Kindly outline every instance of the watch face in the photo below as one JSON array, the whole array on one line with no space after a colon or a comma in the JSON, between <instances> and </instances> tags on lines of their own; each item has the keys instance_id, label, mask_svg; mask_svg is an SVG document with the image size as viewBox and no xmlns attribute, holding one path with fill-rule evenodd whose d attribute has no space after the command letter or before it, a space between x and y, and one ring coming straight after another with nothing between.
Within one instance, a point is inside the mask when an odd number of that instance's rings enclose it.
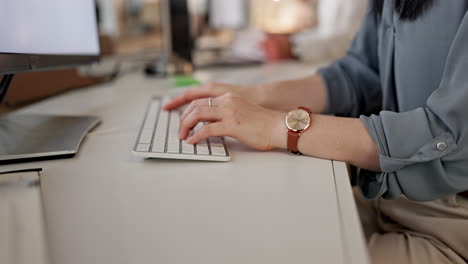
<instances>
[{"instance_id":1,"label":"watch face","mask_svg":"<svg viewBox=\"0 0 468 264\"><path fill-rule=\"evenodd\" d=\"M310 116L308 112L302 109L297 109L288 113L287 117L286 118L286 124L289 129L293 131L298 132L302 131L308 128L311 122Z\"/></svg>"}]
</instances>

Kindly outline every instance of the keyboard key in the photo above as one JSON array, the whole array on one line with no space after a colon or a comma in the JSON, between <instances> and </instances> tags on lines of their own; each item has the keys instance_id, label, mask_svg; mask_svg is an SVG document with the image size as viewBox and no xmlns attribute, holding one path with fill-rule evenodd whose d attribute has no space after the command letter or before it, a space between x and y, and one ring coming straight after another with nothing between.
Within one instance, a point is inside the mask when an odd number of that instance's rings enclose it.
<instances>
[{"instance_id":1,"label":"keyboard key","mask_svg":"<svg viewBox=\"0 0 468 264\"><path fill-rule=\"evenodd\" d=\"M214 146L216 147L211 147L212 155L217 156L226 156L226 152L225 151L224 146Z\"/></svg>"},{"instance_id":2,"label":"keyboard key","mask_svg":"<svg viewBox=\"0 0 468 264\"><path fill-rule=\"evenodd\" d=\"M153 129L144 129L141 134L140 136L139 143L148 144L152 143L151 142L152 137Z\"/></svg>"},{"instance_id":3,"label":"keyboard key","mask_svg":"<svg viewBox=\"0 0 468 264\"><path fill-rule=\"evenodd\" d=\"M197 154L200 155L210 155L210 153L208 145L208 141L206 139L201 141L196 145L197 150ZM194 131L196 132L200 130L204 125L204 124L200 122L194 127Z\"/></svg>"},{"instance_id":4,"label":"keyboard key","mask_svg":"<svg viewBox=\"0 0 468 264\"><path fill-rule=\"evenodd\" d=\"M211 154L209 152L208 144L206 140L202 140L204 141L200 141L196 146L198 156L199 155L207 155Z\"/></svg>"},{"instance_id":5,"label":"keyboard key","mask_svg":"<svg viewBox=\"0 0 468 264\"><path fill-rule=\"evenodd\" d=\"M168 127L168 123L169 119L168 118L169 114L167 111L161 110L156 128L155 134L153 139L152 152L159 152L163 153L165 152L166 140L166 136Z\"/></svg>"},{"instance_id":6,"label":"keyboard key","mask_svg":"<svg viewBox=\"0 0 468 264\"><path fill-rule=\"evenodd\" d=\"M180 140L174 141L176 140L168 140L167 145L167 153L179 154L180 152Z\"/></svg>"},{"instance_id":7,"label":"keyboard key","mask_svg":"<svg viewBox=\"0 0 468 264\"><path fill-rule=\"evenodd\" d=\"M195 154L194 145L189 144L185 141L182 141L182 153L185 154L191 154L191 155Z\"/></svg>"},{"instance_id":8,"label":"keyboard key","mask_svg":"<svg viewBox=\"0 0 468 264\"><path fill-rule=\"evenodd\" d=\"M171 133L170 136L174 135L173 134L173 133L177 133L178 136L178 132L180 123L180 113L177 111L173 111L171 112L170 113L170 127L169 129Z\"/></svg>"},{"instance_id":9,"label":"keyboard key","mask_svg":"<svg viewBox=\"0 0 468 264\"><path fill-rule=\"evenodd\" d=\"M169 117L169 112L162 110L161 111L159 118L158 123L156 127L156 135L160 136L165 137L167 132Z\"/></svg>"},{"instance_id":10,"label":"keyboard key","mask_svg":"<svg viewBox=\"0 0 468 264\"><path fill-rule=\"evenodd\" d=\"M191 154L191 155L195 154L195 149L194 145L187 143L184 139L182 142L181 140L182 153L185 154ZM190 131L188 137L192 136L195 133L192 131Z\"/></svg>"},{"instance_id":11,"label":"keyboard key","mask_svg":"<svg viewBox=\"0 0 468 264\"><path fill-rule=\"evenodd\" d=\"M180 120L180 113L176 111L174 111L170 113L169 132L167 142L167 153L180 153L180 141L178 133Z\"/></svg>"},{"instance_id":12,"label":"keyboard key","mask_svg":"<svg viewBox=\"0 0 468 264\"><path fill-rule=\"evenodd\" d=\"M226 156L226 154L223 142L221 138L219 137L213 137L209 139L212 155L219 156Z\"/></svg>"},{"instance_id":13,"label":"keyboard key","mask_svg":"<svg viewBox=\"0 0 468 264\"><path fill-rule=\"evenodd\" d=\"M144 130L149 129L153 130L156 124L158 112L159 112L160 104L160 102L158 101L153 101L153 102L150 106L143 128Z\"/></svg>"},{"instance_id":14,"label":"keyboard key","mask_svg":"<svg viewBox=\"0 0 468 264\"><path fill-rule=\"evenodd\" d=\"M163 153L165 152L166 142L165 138L155 138L153 141L152 148L152 152L156 152Z\"/></svg>"},{"instance_id":15,"label":"keyboard key","mask_svg":"<svg viewBox=\"0 0 468 264\"><path fill-rule=\"evenodd\" d=\"M136 148L137 152L149 152L150 146L150 144L138 144L137 149Z\"/></svg>"}]
</instances>

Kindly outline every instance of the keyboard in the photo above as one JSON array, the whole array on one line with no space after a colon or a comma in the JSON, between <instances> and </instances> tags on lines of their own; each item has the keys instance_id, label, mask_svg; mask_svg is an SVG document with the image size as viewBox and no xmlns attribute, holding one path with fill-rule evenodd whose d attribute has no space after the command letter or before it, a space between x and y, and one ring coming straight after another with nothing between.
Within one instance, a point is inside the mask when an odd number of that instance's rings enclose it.
<instances>
[{"instance_id":1,"label":"keyboard","mask_svg":"<svg viewBox=\"0 0 468 264\"><path fill-rule=\"evenodd\" d=\"M132 153L138 157L149 158L179 159L190 160L219 161L229 161L231 158L230 153L223 137L213 137L202 141L195 145L191 145L179 139L178 133L181 111L166 111L161 107L170 100L170 97L153 97L150 102L147 108L143 123L138 134L137 140ZM203 123L199 123L190 133L197 131L203 127Z\"/></svg>"}]
</instances>

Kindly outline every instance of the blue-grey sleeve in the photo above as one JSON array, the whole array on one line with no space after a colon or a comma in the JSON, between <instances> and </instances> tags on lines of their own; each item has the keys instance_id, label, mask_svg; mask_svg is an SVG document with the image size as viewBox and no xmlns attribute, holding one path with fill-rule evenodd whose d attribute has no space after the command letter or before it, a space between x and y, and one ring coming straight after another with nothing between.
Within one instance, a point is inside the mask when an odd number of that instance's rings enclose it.
<instances>
[{"instance_id":1,"label":"blue-grey sleeve","mask_svg":"<svg viewBox=\"0 0 468 264\"><path fill-rule=\"evenodd\" d=\"M380 157L380 163L383 173L364 172L359 178L359 184L366 198L373 198L381 196L388 199L396 198L402 194L413 200L424 201L433 200L451 194L468 190L468 15L465 15L449 52L442 80L438 89L434 91L428 99L425 107L402 113L383 111L379 116L373 115L369 117L361 116L363 122L378 146Z\"/></svg>"},{"instance_id":2,"label":"blue-grey sleeve","mask_svg":"<svg viewBox=\"0 0 468 264\"><path fill-rule=\"evenodd\" d=\"M341 116L357 117L361 114L370 114L381 108L382 99L381 84L379 76L378 45L378 21L377 14L373 12L371 6L373 1L369 1L369 6L364 21L351 46L347 53L347 55L326 67L319 70L318 73L322 76L327 88L327 106L325 112L327 114L335 114Z\"/></svg>"}]
</instances>

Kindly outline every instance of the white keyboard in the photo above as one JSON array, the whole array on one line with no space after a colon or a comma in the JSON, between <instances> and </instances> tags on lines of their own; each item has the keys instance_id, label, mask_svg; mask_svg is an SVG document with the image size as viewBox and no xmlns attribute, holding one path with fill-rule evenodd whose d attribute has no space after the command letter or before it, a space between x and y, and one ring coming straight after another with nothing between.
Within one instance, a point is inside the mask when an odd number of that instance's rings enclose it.
<instances>
[{"instance_id":1,"label":"white keyboard","mask_svg":"<svg viewBox=\"0 0 468 264\"><path fill-rule=\"evenodd\" d=\"M218 161L229 161L231 158L229 151L225 143L224 138L220 137L213 137L202 141L195 145L192 145L180 140L178 133L181 113L178 111L166 111L162 109L163 105L171 99L168 97L153 97L150 102L133 151L136 156L147 158L157 158L178 159L195 160ZM200 122L193 130L197 131L204 125Z\"/></svg>"}]
</instances>

